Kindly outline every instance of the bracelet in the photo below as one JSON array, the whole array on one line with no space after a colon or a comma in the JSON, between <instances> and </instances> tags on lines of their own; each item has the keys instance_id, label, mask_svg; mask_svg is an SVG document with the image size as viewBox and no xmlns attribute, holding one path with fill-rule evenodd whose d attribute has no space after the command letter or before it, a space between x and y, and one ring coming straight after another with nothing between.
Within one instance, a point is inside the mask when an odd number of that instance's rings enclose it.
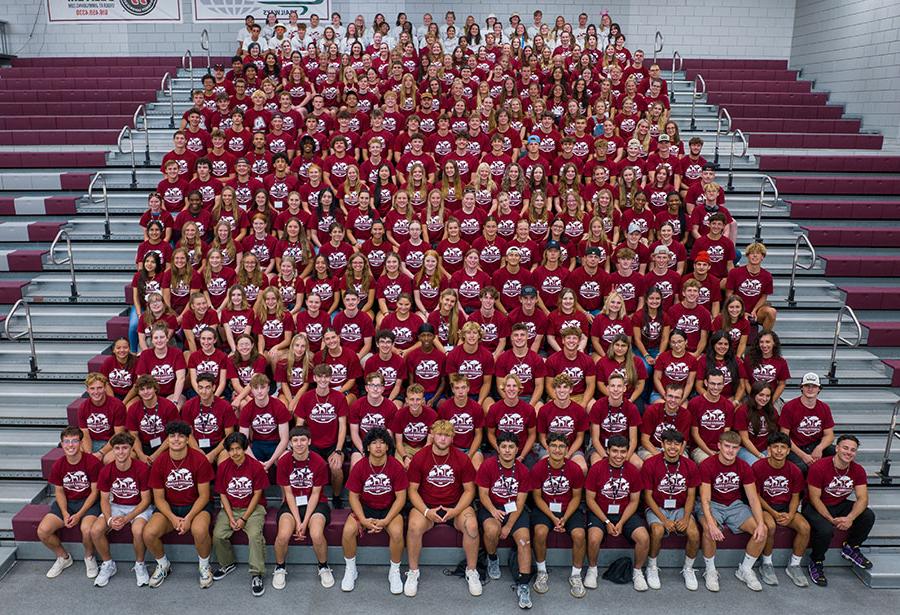
<instances>
[{"instance_id":1,"label":"bracelet","mask_svg":"<svg viewBox=\"0 0 900 615\"><path fill-rule=\"evenodd\" d=\"M429 508L426 508L424 514L423 512L423 516L427 519L427 515L430 510Z\"/></svg>"},{"instance_id":2,"label":"bracelet","mask_svg":"<svg viewBox=\"0 0 900 615\"><path fill-rule=\"evenodd\" d=\"M612 524L611 520L608 518L605 519L605 524L607 525Z\"/></svg>"},{"instance_id":3,"label":"bracelet","mask_svg":"<svg viewBox=\"0 0 900 615\"><path fill-rule=\"evenodd\" d=\"M112 517L111 515L107 520L107 526L110 527L111 527L111 523Z\"/></svg>"}]
</instances>

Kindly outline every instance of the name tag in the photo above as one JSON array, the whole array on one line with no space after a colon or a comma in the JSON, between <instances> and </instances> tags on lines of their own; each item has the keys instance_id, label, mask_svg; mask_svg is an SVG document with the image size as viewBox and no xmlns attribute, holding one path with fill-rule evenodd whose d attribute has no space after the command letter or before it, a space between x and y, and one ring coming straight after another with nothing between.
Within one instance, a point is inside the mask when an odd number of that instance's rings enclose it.
<instances>
[{"instance_id":1,"label":"name tag","mask_svg":"<svg viewBox=\"0 0 900 615\"><path fill-rule=\"evenodd\" d=\"M620 505L616 504L610 504L607 509L608 514L619 514L620 510Z\"/></svg>"},{"instance_id":2,"label":"name tag","mask_svg":"<svg viewBox=\"0 0 900 615\"><path fill-rule=\"evenodd\" d=\"M273 202L274 206L274 208L279 210L282 209L283 205L283 201L279 200L277 200Z\"/></svg>"},{"instance_id":3,"label":"name tag","mask_svg":"<svg viewBox=\"0 0 900 615\"><path fill-rule=\"evenodd\" d=\"M162 441L161 437L157 437L150 440L150 446L153 447L157 447L161 445Z\"/></svg>"},{"instance_id":4,"label":"name tag","mask_svg":"<svg viewBox=\"0 0 900 615\"><path fill-rule=\"evenodd\" d=\"M202 448L207 448L211 446L211 442L209 438L203 438L199 440L199 446Z\"/></svg>"},{"instance_id":5,"label":"name tag","mask_svg":"<svg viewBox=\"0 0 900 615\"><path fill-rule=\"evenodd\" d=\"M297 506L306 506L308 503L308 497L306 496L301 495L299 496L295 496L295 502Z\"/></svg>"},{"instance_id":6,"label":"name tag","mask_svg":"<svg viewBox=\"0 0 900 615\"><path fill-rule=\"evenodd\" d=\"M549 504L549 508L551 512L556 513L561 513L562 511L562 504L558 502L552 502L550 503Z\"/></svg>"},{"instance_id":7,"label":"name tag","mask_svg":"<svg viewBox=\"0 0 900 615\"><path fill-rule=\"evenodd\" d=\"M517 505L515 501L509 501L511 502L507 502L504 506L504 511L507 513L513 513L517 511Z\"/></svg>"},{"instance_id":8,"label":"name tag","mask_svg":"<svg viewBox=\"0 0 900 615\"><path fill-rule=\"evenodd\" d=\"M676 500L671 498L667 499L665 499L663 505L665 509L675 509L676 507Z\"/></svg>"}]
</instances>

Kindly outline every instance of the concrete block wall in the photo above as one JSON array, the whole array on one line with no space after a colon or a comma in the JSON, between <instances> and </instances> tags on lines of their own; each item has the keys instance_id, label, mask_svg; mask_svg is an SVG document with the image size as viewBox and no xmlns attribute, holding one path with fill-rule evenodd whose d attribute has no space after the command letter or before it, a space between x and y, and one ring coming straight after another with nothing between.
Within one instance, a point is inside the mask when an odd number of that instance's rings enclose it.
<instances>
[{"instance_id":1,"label":"concrete block wall","mask_svg":"<svg viewBox=\"0 0 900 615\"><path fill-rule=\"evenodd\" d=\"M523 3L506 0L489 3L412 0L362 1L332 0L332 6L344 16L345 22L362 12L370 21L376 12L383 12L391 23L399 10L405 11L413 22L418 25L424 12L431 12L440 24L448 7L455 10L459 24L471 13L483 24L487 14L494 12L503 19L516 10L528 24L534 9L540 8L545 12L544 20L550 23L560 13L573 23L580 11L588 11L593 22L599 22L600 10L607 9L629 37L628 48L644 48L651 56L656 29L662 31L666 45L660 57L669 58L676 49L685 57L783 58L789 56L794 5L791 0L758 0L752 3L741 0L607 0L597 2L563 0L553 3L531 1ZM200 32L205 28L209 31L214 55L227 55L233 51L235 36L241 22L193 24L193 0L182 0L183 24L47 24L46 0L18 0L15 11L7 11L4 18L11 23L10 45L13 52L23 56L98 55L181 55L187 47L199 53Z\"/></svg>"},{"instance_id":2,"label":"concrete block wall","mask_svg":"<svg viewBox=\"0 0 900 615\"><path fill-rule=\"evenodd\" d=\"M797 0L790 59L792 68L803 68L803 78L815 80L817 89L831 91L830 101L845 104L846 113L863 117L863 130L880 130L887 138L900 139L900 99L895 86L900 76L900 6L896 0Z\"/></svg>"}]
</instances>

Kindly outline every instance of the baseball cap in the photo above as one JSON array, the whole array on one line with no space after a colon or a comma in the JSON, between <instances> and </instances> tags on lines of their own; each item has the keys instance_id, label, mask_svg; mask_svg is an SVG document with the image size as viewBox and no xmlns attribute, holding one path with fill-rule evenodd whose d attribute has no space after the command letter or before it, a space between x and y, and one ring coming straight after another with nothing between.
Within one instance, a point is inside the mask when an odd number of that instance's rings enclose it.
<instances>
[{"instance_id":1,"label":"baseball cap","mask_svg":"<svg viewBox=\"0 0 900 615\"><path fill-rule=\"evenodd\" d=\"M547 241L545 248L545 250L556 249L556 250L560 250L560 243L556 240L551 239Z\"/></svg>"},{"instance_id":2,"label":"baseball cap","mask_svg":"<svg viewBox=\"0 0 900 615\"><path fill-rule=\"evenodd\" d=\"M287 29L285 25L280 23L276 23L278 24L275 24L274 29L276 30L279 28L286 30Z\"/></svg>"},{"instance_id":3,"label":"baseball cap","mask_svg":"<svg viewBox=\"0 0 900 615\"><path fill-rule=\"evenodd\" d=\"M524 286L520 292L520 296L537 296L537 291L535 287L531 286Z\"/></svg>"},{"instance_id":4,"label":"baseball cap","mask_svg":"<svg viewBox=\"0 0 900 615\"><path fill-rule=\"evenodd\" d=\"M670 142L670 138L669 135L665 134L660 134L658 138L658 142Z\"/></svg>"},{"instance_id":5,"label":"baseball cap","mask_svg":"<svg viewBox=\"0 0 900 615\"><path fill-rule=\"evenodd\" d=\"M708 252L706 250L698 252L694 259L694 262L705 262L709 264L710 260Z\"/></svg>"},{"instance_id":6,"label":"baseball cap","mask_svg":"<svg viewBox=\"0 0 900 615\"><path fill-rule=\"evenodd\" d=\"M628 233L641 232L642 232L641 226L635 222L631 222L628 227Z\"/></svg>"},{"instance_id":7,"label":"baseball cap","mask_svg":"<svg viewBox=\"0 0 900 615\"><path fill-rule=\"evenodd\" d=\"M532 135L527 138L527 142L528 144L532 143L536 143L539 144L540 142L540 138L536 135Z\"/></svg>"},{"instance_id":8,"label":"baseball cap","mask_svg":"<svg viewBox=\"0 0 900 615\"><path fill-rule=\"evenodd\" d=\"M593 255L598 257L602 255L599 248L593 246L591 247L586 248L585 252L585 256Z\"/></svg>"},{"instance_id":9,"label":"baseball cap","mask_svg":"<svg viewBox=\"0 0 900 615\"><path fill-rule=\"evenodd\" d=\"M214 70L224 70L224 65L220 63L218 63L214 65Z\"/></svg>"},{"instance_id":10,"label":"baseball cap","mask_svg":"<svg viewBox=\"0 0 900 615\"><path fill-rule=\"evenodd\" d=\"M814 385L818 387L822 386L821 385L819 376L813 372L809 372L804 375L802 379L801 386L808 385Z\"/></svg>"},{"instance_id":11,"label":"baseball cap","mask_svg":"<svg viewBox=\"0 0 900 615\"><path fill-rule=\"evenodd\" d=\"M417 334L420 335L424 333L428 333L435 334L435 329L433 325L427 323L423 323L417 330Z\"/></svg>"},{"instance_id":12,"label":"baseball cap","mask_svg":"<svg viewBox=\"0 0 900 615\"><path fill-rule=\"evenodd\" d=\"M666 246L662 245L658 245L653 251L652 255L654 256L658 254L662 254L668 256L669 256L669 250Z\"/></svg>"}]
</instances>

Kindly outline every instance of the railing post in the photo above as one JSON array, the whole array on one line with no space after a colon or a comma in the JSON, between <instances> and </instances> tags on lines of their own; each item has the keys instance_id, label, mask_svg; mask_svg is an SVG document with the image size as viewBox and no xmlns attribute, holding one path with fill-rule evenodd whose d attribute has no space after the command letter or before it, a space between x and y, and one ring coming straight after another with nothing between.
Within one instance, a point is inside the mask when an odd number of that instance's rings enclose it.
<instances>
[{"instance_id":1,"label":"railing post","mask_svg":"<svg viewBox=\"0 0 900 615\"><path fill-rule=\"evenodd\" d=\"M70 235L67 230L65 228L60 229L50 247L50 260L52 264L59 265L68 264L70 273L70 293L69 302L75 303L78 298L77 283L75 274L74 259ZM58 243L61 238L65 238L66 244L67 255L66 259L61 261L56 259L56 248Z\"/></svg>"},{"instance_id":2,"label":"railing post","mask_svg":"<svg viewBox=\"0 0 900 615\"><path fill-rule=\"evenodd\" d=\"M211 74L211 56L209 40L209 34L207 29L204 29L201 33L201 48L206 51L207 65L207 74Z\"/></svg>"},{"instance_id":3,"label":"railing post","mask_svg":"<svg viewBox=\"0 0 900 615\"><path fill-rule=\"evenodd\" d=\"M93 203L98 203L102 202L104 205L104 239L109 239L111 236L111 228L109 212L109 204L107 186L105 178L101 173L97 173L90 182L88 192L88 199ZM102 196L99 200L94 198L93 193L94 185L99 182L101 184L102 190ZM132 157L134 153L132 143ZM53 256L51 248L51 261ZM74 280L74 270L72 274Z\"/></svg>"},{"instance_id":4,"label":"railing post","mask_svg":"<svg viewBox=\"0 0 900 615\"><path fill-rule=\"evenodd\" d=\"M773 207L774 205L769 205L764 203L765 189L767 183L772 186L775 202L779 201L779 192L774 180L769 175L762 175L759 200L758 202L757 217L755 236L755 242L762 242L761 224L762 208L764 204L768 207Z\"/></svg>"},{"instance_id":5,"label":"railing post","mask_svg":"<svg viewBox=\"0 0 900 615\"><path fill-rule=\"evenodd\" d=\"M721 123L723 115L727 118L728 122L725 134L731 133L732 121L730 114L725 107L720 107L717 116L717 120L715 140L714 160L713 164L718 170L719 164L719 145L721 130Z\"/></svg>"},{"instance_id":6,"label":"railing post","mask_svg":"<svg viewBox=\"0 0 900 615\"><path fill-rule=\"evenodd\" d=\"M170 73L166 72L162 78L160 90L165 94L167 81L168 81L168 92L170 99L170 115L169 128L173 130L175 126L174 119L175 115L174 106L174 98L172 86L172 79Z\"/></svg>"},{"instance_id":7,"label":"railing post","mask_svg":"<svg viewBox=\"0 0 900 615\"><path fill-rule=\"evenodd\" d=\"M133 191L137 186L136 163L132 129L126 124L121 130L117 138L117 145L120 153L125 153L122 148L122 140L127 135L129 140L131 160L131 182L130 186Z\"/></svg>"},{"instance_id":8,"label":"railing post","mask_svg":"<svg viewBox=\"0 0 900 615\"><path fill-rule=\"evenodd\" d=\"M145 165L149 165L151 161L149 131L150 130L146 106L147 105L141 104L134 113L134 122L135 130L137 127L137 118L139 114L141 114L144 122L145 137L145 159L144 161Z\"/></svg>"},{"instance_id":9,"label":"railing post","mask_svg":"<svg viewBox=\"0 0 900 615\"><path fill-rule=\"evenodd\" d=\"M28 378L32 380L36 379L39 371L31 316L29 303L24 298L20 298L9 311L3 324L5 335L11 341L17 341L27 334L29 339L30 355L29 363L30 367ZM26 329L23 331L14 335L10 333L10 323L20 307L24 307L26 323Z\"/></svg>"},{"instance_id":10,"label":"railing post","mask_svg":"<svg viewBox=\"0 0 900 615\"><path fill-rule=\"evenodd\" d=\"M837 352L838 342L842 342L852 348L858 347L861 341L862 335L862 327L852 308L845 304L839 311L835 325L835 329L828 377L829 384L833 385L838 383L838 378L836 377L837 359ZM857 338L852 344L849 340L841 336L842 322L845 313L850 316L857 330Z\"/></svg>"},{"instance_id":11,"label":"railing post","mask_svg":"<svg viewBox=\"0 0 900 615\"><path fill-rule=\"evenodd\" d=\"M814 267L817 258L815 249L806 235L800 234L795 241L792 263L789 290L787 300L791 307L796 307L795 294L795 282L797 267L806 270L810 270ZM799 250L801 242L805 243L809 249L811 254L811 260L808 266L799 263Z\"/></svg>"},{"instance_id":12,"label":"railing post","mask_svg":"<svg viewBox=\"0 0 900 615\"><path fill-rule=\"evenodd\" d=\"M747 153L748 145L746 138L741 130L737 129L732 134L731 147L729 163L729 171L726 189L730 192L734 190L734 139L739 137L743 145L742 151L739 157L741 158Z\"/></svg>"},{"instance_id":13,"label":"railing post","mask_svg":"<svg viewBox=\"0 0 900 615\"><path fill-rule=\"evenodd\" d=\"M192 93L194 89L194 80L193 69L192 54L189 49L185 51L182 57L182 69L189 70L190 87Z\"/></svg>"},{"instance_id":14,"label":"railing post","mask_svg":"<svg viewBox=\"0 0 900 615\"><path fill-rule=\"evenodd\" d=\"M691 104L691 111L690 130L696 130L695 108L696 102L700 95L706 93L706 86L705 81L699 73L695 76ZM698 84L702 84L702 93L698 88Z\"/></svg>"},{"instance_id":15,"label":"railing post","mask_svg":"<svg viewBox=\"0 0 900 615\"><path fill-rule=\"evenodd\" d=\"M653 58L653 63L656 63L657 59L657 53L662 52L663 48L664 38L661 32L658 29L655 34L655 38Z\"/></svg>"},{"instance_id":16,"label":"railing post","mask_svg":"<svg viewBox=\"0 0 900 615\"><path fill-rule=\"evenodd\" d=\"M886 486L893 484L893 479L890 475L891 469L891 461L890 457L894 438L897 437L897 417L900 410L900 402L896 402L893 408L891 420L886 443L885 450L881 466L877 473L881 480L881 484Z\"/></svg>"},{"instance_id":17,"label":"railing post","mask_svg":"<svg viewBox=\"0 0 900 615\"><path fill-rule=\"evenodd\" d=\"M676 102L675 89L676 59L678 60L678 70L680 71L683 67L683 60L680 55L680 53L676 50L673 54L672 64L671 87L669 91L669 95L670 103Z\"/></svg>"}]
</instances>

